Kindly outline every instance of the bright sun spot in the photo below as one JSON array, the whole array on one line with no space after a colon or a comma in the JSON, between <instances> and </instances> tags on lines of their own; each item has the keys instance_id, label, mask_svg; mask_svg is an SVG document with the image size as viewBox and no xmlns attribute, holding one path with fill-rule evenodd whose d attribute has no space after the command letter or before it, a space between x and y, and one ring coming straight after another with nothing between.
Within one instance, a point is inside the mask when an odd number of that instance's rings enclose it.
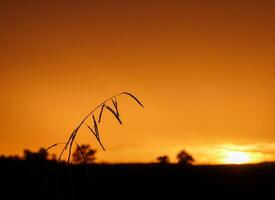
<instances>
[{"instance_id":1,"label":"bright sun spot","mask_svg":"<svg viewBox=\"0 0 275 200\"><path fill-rule=\"evenodd\" d=\"M224 161L225 163L230 164L242 164L247 163L251 160L249 155L247 155L249 154L244 152L238 151L231 151L227 153L225 158Z\"/></svg>"}]
</instances>

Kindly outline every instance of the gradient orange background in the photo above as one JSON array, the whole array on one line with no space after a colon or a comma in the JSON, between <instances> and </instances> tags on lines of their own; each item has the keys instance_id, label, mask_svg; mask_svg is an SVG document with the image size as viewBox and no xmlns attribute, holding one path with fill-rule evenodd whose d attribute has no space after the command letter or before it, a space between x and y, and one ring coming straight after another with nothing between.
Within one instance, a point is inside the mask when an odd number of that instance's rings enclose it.
<instances>
[{"instance_id":1,"label":"gradient orange background","mask_svg":"<svg viewBox=\"0 0 275 200\"><path fill-rule=\"evenodd\" d=\"M106 98L122 91L133 92L144 104L146 109L141 109L132 101L124 97L119 98L122 118L124 125L120 126L110 114L103 116L102 140L108 150L104 153L87 130L82 129L77 139L79 143L91 143L94 148L98 149L98 161L119 162L143 162L154 161L158 155L168 154L174 162L176 155L181 149L185 149L192 154L198 163L220 163L223 150L227 148L255 153L259 161L273 160L275 156L274 100L275 82L275 1L131 1L11 1L0 0L0 86L1 112L0 153L5 155L20 154L26 148L33 150L66 140L73 129L88 112Z\"/></svg>"}]
</instances>

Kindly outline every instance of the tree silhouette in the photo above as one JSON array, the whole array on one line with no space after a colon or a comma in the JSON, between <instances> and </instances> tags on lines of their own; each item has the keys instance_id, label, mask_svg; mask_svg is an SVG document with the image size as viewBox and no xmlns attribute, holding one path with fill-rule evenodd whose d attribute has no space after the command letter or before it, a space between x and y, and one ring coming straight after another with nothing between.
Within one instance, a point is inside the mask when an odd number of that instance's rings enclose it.
<instances>
[{"instance_id":1,"label":"tree silhouette","mask_svg":"<svg viewBox=\"0 0 275 200\"><path fill-rule=\"evenodd\" d=\"M157 157L158 162L161 164L169 164L170 161L168 156L164 155L165 156L161 156Z\"/></svg>"},{"instance_id":2,"label":"tree silhouette","mask_svg":"<svg viewBox=\"0 0 275 200\"><path fill-rule=\"evenodd\" d=\"M73 160L76 163L93 163L96 159L95 155L96 151L97 150L92 149L89 144L82 144L81 146L77 146L77 147L74 153L72 154Z\"/></svg>"},{"instance_id":3,"label":"tree silhouette","mask_svg":"<svg viewBox=\"0 0 275 200\"><path fill-rule=\"evenodd\" d=\"M183 150L179 152L177 156L178 162L179 164L184 165L193 165L191 164L195 161L193 157L188 153L184 150Z\"/></svg>"}]
</instances>

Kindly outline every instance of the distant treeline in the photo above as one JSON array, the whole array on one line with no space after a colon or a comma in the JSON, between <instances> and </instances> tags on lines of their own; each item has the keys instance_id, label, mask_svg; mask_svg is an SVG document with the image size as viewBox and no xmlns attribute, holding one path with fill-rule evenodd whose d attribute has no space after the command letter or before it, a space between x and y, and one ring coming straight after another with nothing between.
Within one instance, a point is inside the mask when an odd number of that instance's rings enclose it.
<instances>
[{"instance_id":1,"label":"distant treeline","mask_svg":"<svg viewBox=\"0 0 275 200\"><path fill-rule=\"evenodd\" d=\"M0 156L1 159L25 160L30 161L58 161L58 158L56 154L50 154L45 148L41 148L37 151L25 150L23 152L23 157L15 156ZM73 163L77 164L90 163L88 164L95 163L95 162L97 158L96 155L97 150L91 148L89 144L83 144L78 146L75 150L72 155L72 159ZM177 154L177 158L178 164L183 165L192 165L195 161L195 160L192 155L187 152L186 150L182 150ZM159 164L165 165L170 163L170 159L167 155L164 155L157 157L156 160Z\"/></svg>"}]
</instances>

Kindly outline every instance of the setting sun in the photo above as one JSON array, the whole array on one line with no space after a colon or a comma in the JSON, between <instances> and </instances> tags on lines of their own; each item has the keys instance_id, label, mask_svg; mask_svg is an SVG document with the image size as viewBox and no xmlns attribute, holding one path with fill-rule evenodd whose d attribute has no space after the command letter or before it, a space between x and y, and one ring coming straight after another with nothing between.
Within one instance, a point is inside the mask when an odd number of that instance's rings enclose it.
<instances>
[{"instance_id":1,"label":"setting sun","mask_svg":"<svg viewBox=\"0 0 275 200\"><path fill-rule=\"evenodd\" d=\"M225 163L230 164L242 164L247 163L251 160L249 155L247 153L238 151L231 151L230 153L229 151L224 161Z\"/></svg>"}]
</instances>

